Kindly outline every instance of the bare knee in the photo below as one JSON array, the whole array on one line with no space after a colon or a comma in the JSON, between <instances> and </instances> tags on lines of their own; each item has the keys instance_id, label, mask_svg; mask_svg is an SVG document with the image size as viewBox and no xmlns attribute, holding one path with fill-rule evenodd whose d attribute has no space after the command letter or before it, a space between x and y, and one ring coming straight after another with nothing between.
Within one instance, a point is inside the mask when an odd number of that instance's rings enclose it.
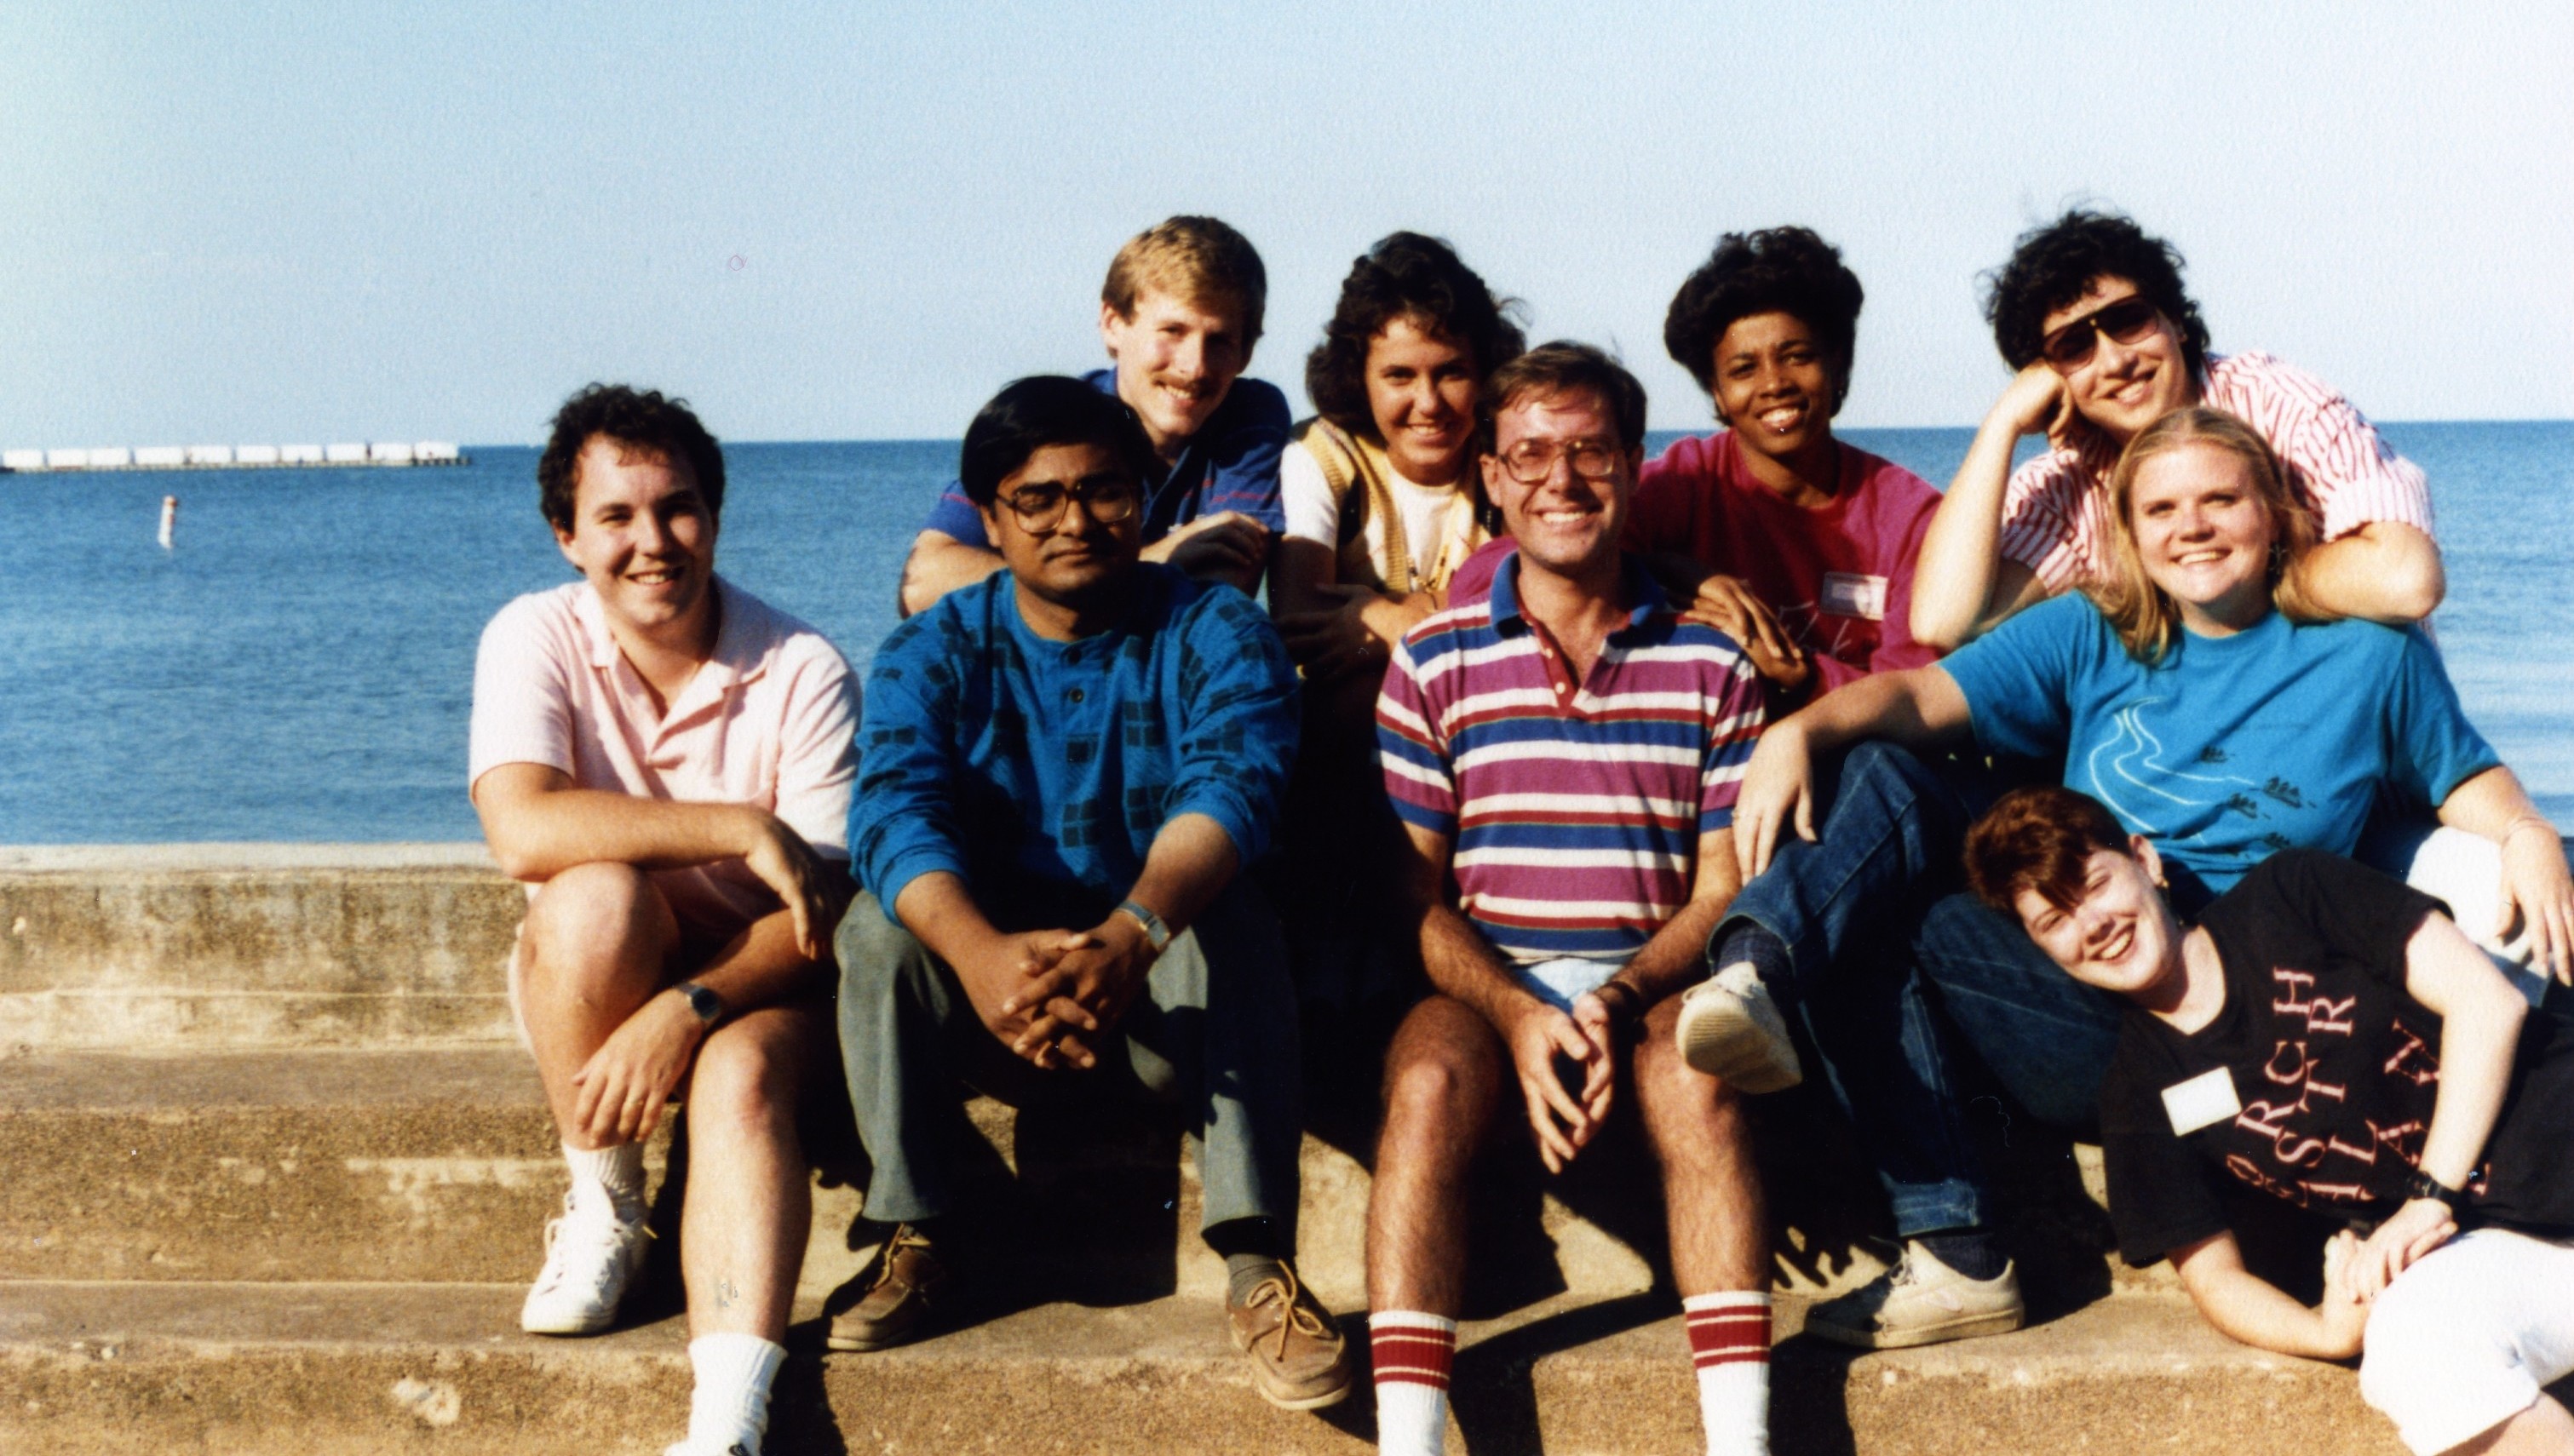
<instances>
[{"instance_id":1,"label":"bare knee","mask_svg":"<svg viewBox=\"0 0 2574 1456\"><path fill-rule=\"evenodd\" d=\"M1658 1144L1676 1152L1702 1147L1710 1151L1743 1143L1749 1137L1743 1095L1724 1082L1694 1069L1681 1057L1675 1037L1679 998L1667 998L1648 1015L1633 1054L1631 1073L1639 1105Z\"/></svg>"},{"instance_id":2,"label":"bare knee","mask_svg":"<svg viewBox=\"0 0 2574 1456\"><path fill-rule=\"evenodd\" d=\"M701 1138L718 1126L733 1135L774 1135L791 1129L803 1059L794 1039L797 1028L774 1021L742 1021L717 1028L699 1048L688 1087L687 1101L692 1135Z\"/></svg>"},{"instance_id":3,"label":"bare knee","mask_svg":"<svg viewBox=\"0 0 2574 1456\"><path fill-rule=\"evenodd\" d=\"M1470 1010L1442 998L1424 1004L1405 1022L1388 1051L1385 1087L1385 1136L1388 1143L1428 1135L1466 1143L1469 1150L1495 1098L1501 1081L1498 1040Z\"/></svg>"},{"instance_id":4,"label":"bare knee","mask_svg":"<svg viewBox=\"0 0 2574 1456\"><path fill-rule=\"evenodd\" d=\"M545 883L531 903L523 932L531 975L553 981L585 981L635 970L655 970L677 938L676 921L665 899L645 874L627 864L593 862L572 867Z\"/></svg>"}]
</instances>

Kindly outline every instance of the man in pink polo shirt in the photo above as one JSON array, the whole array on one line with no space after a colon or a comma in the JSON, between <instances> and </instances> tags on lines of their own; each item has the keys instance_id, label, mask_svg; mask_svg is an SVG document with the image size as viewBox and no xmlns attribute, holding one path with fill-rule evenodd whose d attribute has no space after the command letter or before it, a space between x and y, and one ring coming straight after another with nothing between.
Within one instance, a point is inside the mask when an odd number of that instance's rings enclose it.
<instances>
[{"instance_id":1,"label":"man in pink polo shirt","mask_svg":"<svg viewBox=\"0 0 2574 1456\"><path fill-rule=\"evenodd\" d=\"M517 598L487 626L478 655L471 740L472 795L501 868L529 885L530 906L509 971L513 1000L560 1132L574 1182L521 1318L530 1332L579 1335L608 1329L640 1260L645 1226L641 1151L669 1100L684 1097L694 1132L681 1228L695 1388L688 1434L667 1456L757 1456L810 1214L807 1169L794 1126L795 1096L809 1073L833 1067L824 948L848 894L844 829L854 774L854 694L845 662L820 634L717 577L711 568L725 474L717 444L683 403L623 386L591 385L563 405L538 468L542 509L582 581Z\"/></svg>"}]
</instances>

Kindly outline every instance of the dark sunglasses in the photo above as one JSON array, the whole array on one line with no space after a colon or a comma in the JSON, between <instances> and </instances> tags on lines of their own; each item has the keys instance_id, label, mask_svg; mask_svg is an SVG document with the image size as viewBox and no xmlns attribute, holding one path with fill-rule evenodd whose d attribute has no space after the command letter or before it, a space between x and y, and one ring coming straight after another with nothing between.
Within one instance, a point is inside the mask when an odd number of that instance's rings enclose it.
<instances>
[{"instance_id":1,"label":"dark sunglasses","mask_svg":"<svg viewBox=\"0 0 2574 1456\"><path fill-rule=\"evenodd\" d=\"M2135 344L2146 338L2159 325L2160 317L2154 306L2139 295L2118 301L2070 323L2047 335L2041 343L2039 356L2059 373L2069 373L2089 364L2096 350L2098 338L2103 335L2123 346Z\"/></svg>"}]
</instances>

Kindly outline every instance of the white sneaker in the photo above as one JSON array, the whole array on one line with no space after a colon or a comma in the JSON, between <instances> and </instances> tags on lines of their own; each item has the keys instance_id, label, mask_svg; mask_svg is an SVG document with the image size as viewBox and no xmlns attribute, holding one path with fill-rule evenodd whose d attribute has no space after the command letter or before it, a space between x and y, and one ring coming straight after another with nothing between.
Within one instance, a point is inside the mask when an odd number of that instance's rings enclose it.
<instances>
[{"instance_id":1,"label":"white sneaker","mask_svg":"<svg viewBox=\"0 0 2574 1456\"><path fill-rule=\"evenodd\" d=\"M522 1328L531 1333L562 1335L593 1334L611 1327L633 1275L640 1265L649 1231L643 1221L622 1222L609 1211L577 1206L568 1193L565 1214L547 1223L547 1259L522 1308Z\"/></svg>"},{"instance_id":2,"label":"white sneaker","mask_svg":"<svg viewBox=\"0 0 2574 1456\"><path fill-rule=\"evenodd\" d=\"M2025 1311L2012 1264L1990 1279L1972 1280L1947 1266L1920 1242L1907 1239L1904 1253L1894 1267L1859 1289L1813 1308L1807 1315L1805 1331L1838 1343L1872 1349L1900 1348L2012 1331L2023 1324Z\"/></svg>"},{"instance_id":3,"label":"white sneaker","mask_svg":"<svg viewBox=\"0 0 2574 1456\"><path fill-rule=\"evenodd\" d=\"M1750 962L1738 962L1684 994L1676 1034L1682 1057L1694 1070L1718 1078L1741 1092L1759 1094L1786 1090L1802 1083L1802 1065L1781 1012Z\"/></svg>"}]
</instances>

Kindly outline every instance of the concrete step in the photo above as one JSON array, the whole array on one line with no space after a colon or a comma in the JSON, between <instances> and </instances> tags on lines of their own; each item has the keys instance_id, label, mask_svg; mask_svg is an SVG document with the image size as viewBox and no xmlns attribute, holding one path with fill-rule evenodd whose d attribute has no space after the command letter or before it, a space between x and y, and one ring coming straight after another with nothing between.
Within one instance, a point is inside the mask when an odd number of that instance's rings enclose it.
<instances>
[{"instance_id":1,"label":"concrete step","mask_svg":"<svg viewBox=\"0 0 2574 1456\"><path fill-rule=\"evenodd\" d=\"M92 1049L139 1051L160 1047L505 1045L513 1041L502 974L525 894L496 870L480 844L455 845L205 845L0 848L0 1053Z\"/></svg>"},{"instance_id":2,"label":"concrete step","mask_svg":"<svg viewBox=\"0 0 2574 1456\"><path fill-rule=\"evenodd\" d=\"M516 1287L0 1282L0 1449L74 1456L173 1451L356 1455L450 1449L492 1453L653 1453L683 1429L688 1378L676 1319L583 1341L543 1341L515 1330ZM1794 1339L1777 1352L1772 1429L1781 1456L1875 1453L1975 1456L2036 1450L2195 1453L2290 1449L2390 1456L2401 1450L2343 1368L2254 1352L2209 1331L2177 1295L2139 1294L2109 1299L2018 1335L1868 1356ZM770 1452L1086 1452L1147 1455L1224 1450L1360 1454L1373 1433L1366 1394L1320 1416L1277 1413L1258 1400L1208 1298L1174 1296L1110 1309L1053 1304L1018 1310L906 1348L865 1355L821 1355L812 1325L799 1325L780 1391ZM1701 1439L1685 1340L1668 1298L1556 1300L1464 1330L1450 1450L1568 1455L1698 1450ZM1783 1339L1802 1324L1793 1298L1779 1312Z\"/></svg>"},{"instance_id":3,"label":"concrete step","mask_svg":"<svg viewBox=\"0 0 2574 1456\"><path fill-rule=\"evenodd\" d=\"M0 1279L519 1281L531 1276L566 1183L556 1138L530 1063L518 1049L216 1052L151 1056L61 1052L0 1062ZM1167 1121L1116 1107L1013 1109L976 1097L963 1110L983 1149L972 1164L980 1191L961 1234L1038 1288L1112 1301L1221 1289L1222 1263L1195 1235L1202 1197L1194 1162ZM1662 1240L1659 1196L1641 1157L1625 1156L1564 1184L1541 1184L1531 1169L1493 1168L1464 1237L1474 1246L1479 1308L1503 1309L1566 1293L1606 1299L1652 1288ZM1765 1098L1759 1121L1784 1289L1835 1292L1876 1274L1882 1204L1817 1098ZM2093 1150L2024 1137L1997 1151L2024 1279L2041 1308L2065 1308L2126 1285L2169 1277L2126 1270L2107 1257ZM1368 1177L1363 1121L1319 1122L1302 1153L1301 1270L1326 1299L1361 1300ZM816 1294L854 1273L872 1249L873 1226L856 1225L866 1173L835 1089L820 1089L807 1110L807 1149L821 1165L803 1286ZM666 1129L645 1152L656 1186L674 1152ZM667 1245L676 1233L676 1200L662 1188L655 1215Z\"/></svg>"},{"instance_id":4,"label":"concrete step","mask_svg":"<svg viewBox=\"0 0 2574 1456\"><path fill-rule=\"evenodd\" d=\"M526 1055L514 1050L230 1052L164 1057L72 1052L0 1060L0 1278L261 1281L524 1281L539 1262L544 1222L558 1212L565 1180L556 1137ZM1176 1132L1147 1120L1055 1108L1019 1113L983 1097L963 1107L988 1152L977 1164L987 1194L963 1236L1006 1254L1033 1223L1073 1233L1080 1260L1050 1274L1102 1298L1221 1290L1222 1263L1196 1236L1201 1184ZM1602 1298L1647 1289L1653 1270L1615 1234L1553 1196L1524 1186L1496 1194L1502 1244L1524 1276L1495 1285L1494 1299L1538 1297L1570 1289ZM1347 1152L1309 1136L1303 1162L1302 1270L1325 1298L1361 1299L1367 1173ZM822 1161L803 1287L817 1295L857 1271L874 1246L849 1242L865 1176L840 1103L820 1095L807 1138ZM666 1128L646 1150L647 1176L657 1189L673 1151ZM659 1198L655 1222L675 1232L675 1200Z\"/></svg>"}]
</instances>

